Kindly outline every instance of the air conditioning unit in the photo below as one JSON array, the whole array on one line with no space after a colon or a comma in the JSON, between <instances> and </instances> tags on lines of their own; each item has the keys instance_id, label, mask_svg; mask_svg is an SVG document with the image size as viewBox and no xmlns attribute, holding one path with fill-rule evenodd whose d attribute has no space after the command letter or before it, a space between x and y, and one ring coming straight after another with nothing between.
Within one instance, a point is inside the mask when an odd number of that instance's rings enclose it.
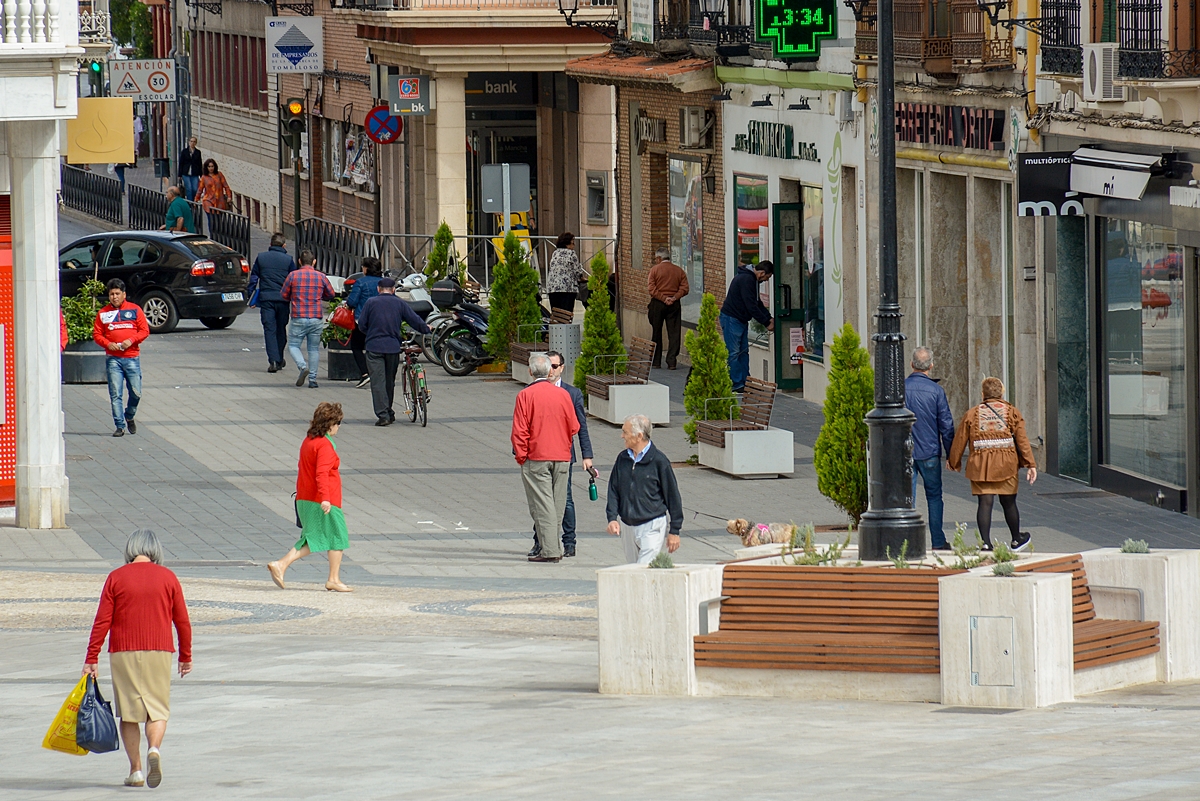
<instances>
[{"instance_id":1,"label":"air conditioning unit","mask_svg":"<svg viewBox=\"0 0 1200 801\"><path fill-rule=\"evenodd\" d=\"M709 135L713 122L711 117L705 108L691 106L680 108L680 146L687 148L703 148L708 147Z\"/></svg>"},{"instance_id":2,"label":"air conditioning unit","mask_svg":"<svg viewBox=\"0 0 1200 801\"><path fill-rule=\"evenodd\" d=\"M1118 67L1118 43L1113 43L1083 44L1083 99L1089 102L1123 102L1126 98L1126 90L1124 86L1116 86Z\"/></svg>"}]
</instances>

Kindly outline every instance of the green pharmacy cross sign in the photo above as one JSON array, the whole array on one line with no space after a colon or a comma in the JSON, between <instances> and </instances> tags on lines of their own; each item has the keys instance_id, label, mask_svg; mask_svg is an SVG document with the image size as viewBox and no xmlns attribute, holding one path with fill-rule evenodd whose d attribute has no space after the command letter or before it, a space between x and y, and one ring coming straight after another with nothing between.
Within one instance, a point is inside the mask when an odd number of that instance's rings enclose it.
<instances>
[{"instance_id":1,"label":"green pharmacy cross sign","mask_svg":"<svg viewBox=\"0 0 1200 801\"><path fill-rule=\"evenodd\" d=\"M756 36L761 41L770 41L776 58L813 59L819 58L821 38L837 38L838 0L756 0Z\"/></svg>"}]
</instances>

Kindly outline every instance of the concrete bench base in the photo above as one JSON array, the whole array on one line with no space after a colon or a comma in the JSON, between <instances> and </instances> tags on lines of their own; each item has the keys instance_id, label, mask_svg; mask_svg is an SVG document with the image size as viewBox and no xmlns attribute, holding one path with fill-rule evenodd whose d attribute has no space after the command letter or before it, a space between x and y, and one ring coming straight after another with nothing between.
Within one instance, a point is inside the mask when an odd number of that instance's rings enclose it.
<instances>
[{"instance_id":1,"label":"concrete bench base","mask_svg":"<svg viewBox=\"0 0 1200 801\"><path fill-rule=\"evenodd\" d=\"M775 478L781 475L791 476L794 472L794 433L789 430L770 428L764 430L730 431L724 432L725 448L717 447L701 441L699 445L699 463L733 476L749 479Z\"/></svg>"},{"instance_id":2,"label":"concrete bench base","mask_svg":"<svg viewBox=\"0 0 1200 801\"><path fill-rule=\"evenodd\" d=\"M629 415L640 414L647 416L654 425L670 425L670 406L669 387L655 382L649 382L644 384L611 385L608 391L609 397L605 399L589 394L587 401L587 410L589 414L612 424L621 425Z\"/></svg>"},{"instance_id":3,"label":"concrete bench base","mask_svg":"<svg viewBox=\"0 0 1200 801\"><path fill-rule=\"evenodd\" d=\"M783 697L810 700L840 700L941 702L941 682L938 674L917 674L839 671L727 668L696 668L697 696Z\"/></svg>"},{"instance_id":4,"label":"concrete bench base","mask_svg":"<svg viewBox=\"0 0 1200 801\"><path fill-rule=\"evenodd\" d=\"M1137 685L1157 682L1157 659L1159 655L1149 655L1100 666L1074 671L1073 682L1075 696L1087 695Z\"/></svg>"}]
</instances>

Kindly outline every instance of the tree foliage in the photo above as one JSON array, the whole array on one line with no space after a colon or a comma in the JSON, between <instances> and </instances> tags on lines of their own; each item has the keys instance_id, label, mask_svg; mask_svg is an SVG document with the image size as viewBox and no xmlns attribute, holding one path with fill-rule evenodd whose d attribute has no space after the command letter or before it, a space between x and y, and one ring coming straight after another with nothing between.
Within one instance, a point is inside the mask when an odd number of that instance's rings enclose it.
<instances>
[{"instance_id":1,"label":"tree foliage","mask_svg":"<svg viewBox=\"0 0 1200 801\"><path fill-rule=\"evenodd\" d=\"M90 341L93 337L93 327L97 312L102 304L99 299L104 296L105 288L103 283L94 279L89 279L83 285L76 295L61 298L60 305L68 330L68 343L73 344L84 341Z\"/></svg>"},{"instance_id":2,"label":"tree foliage","mask_svg":"<svg viewBox=\"0 0 1200 801\"><path fill-rule=\"evenodd\" d=\"M448 224L443 220L435 233L433 242L424 272L430 285L438 281L446 279L449 274L449 260L454 241L454 236Z\"/></svg>"},{"instance_id":3,"label":"tree foliage","mask_svg":"<svg viewBox=\"0 0 1200 801\"><path fill-rule=\"evenodd\" d=\"M814 466L817 474L819 491L847 513L856 527L867 508L867 477L866 448L868 429L864 419L873 406L874 377L867 351L861 347L857 333L848 323L834 339L829 353L830 363L824 411L824 422L814 447Z\"/></svg>"},{"instance_id":4,"label":"tree foliage","mask_svg":"<svg viewBox=\"0 0 1200 801\"><path fill-rule=\"evenodd\" d=\"M111 0L109 5L113 38L119 45L134 46L136 58L145 59L153 57L153 24L148 6L138 0Z\"/></svg>"},{"instance_id":5,"label":"tree foliage","mask_svg":"<svg viewBox=\"0 0 1200 801\"><path fill-rule=\"evenodd\" d=\"M511 343L518 341L520 332L532 332L541 324L541 313L537 300L540 282L537 271L530 265L524 246L514 233L510 231L504 240L504 260L496 265L493 281L489 297L489 309L487 349L498 360L509 360Z\"/></svg>"},{"instance_id":6,"label":"tree foliage","mask_svg":"<svg viewBox=\"0 0 1200 801\"><path fill-rule=\"evenodd\" d=\"M684 431L690 443L696 443L697 421L723 419L738 418L738 412L728 365L728 353L719 323L719 308L713 294L705 293L702 298L699 320L696 329L685 334L685 344L692 366L684 392L684 406L691 419L684 423Z\"/></svg>"},{"instance_id":7,"label":"tree foliage","mask_svg":"<svg viewBox=\"0 0 1200 801\"><path fill-rule=\"evenodd\" d=\"M590 293L584 318L580 356L575 365L574 385L586 395L586 375L591 374L602 374L611 373L615 366L618 372L625 372L624 359L626 352L615 314L611 309L608 289L609 265L602 249L591 260L589 266L591 274L588 283Z\"/></svg>"}]
</instances>

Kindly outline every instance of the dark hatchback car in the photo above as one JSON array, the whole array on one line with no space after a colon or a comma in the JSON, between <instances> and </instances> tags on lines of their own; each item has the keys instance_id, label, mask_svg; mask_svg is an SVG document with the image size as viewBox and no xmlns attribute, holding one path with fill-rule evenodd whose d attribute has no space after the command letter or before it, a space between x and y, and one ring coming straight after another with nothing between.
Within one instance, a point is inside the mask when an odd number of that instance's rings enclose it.
<instances>
[{"instance_id":1,"label":"dark hatchback car","mask_svg":"<svg viewBox=\"0 0 1200 801\"><path fill-rule=\"evenodd\" d=\"M210 329L227 328L246 308L250 264L239 253L201 235L160 231L125 231L91 235L80 239L60 250L60 296L76 294L84 282L95 275L102 283L117 277L125 282L129 300L142 306L152 334L172 331L180 319L197 319Z\"/></svg>"}]
</instances>

